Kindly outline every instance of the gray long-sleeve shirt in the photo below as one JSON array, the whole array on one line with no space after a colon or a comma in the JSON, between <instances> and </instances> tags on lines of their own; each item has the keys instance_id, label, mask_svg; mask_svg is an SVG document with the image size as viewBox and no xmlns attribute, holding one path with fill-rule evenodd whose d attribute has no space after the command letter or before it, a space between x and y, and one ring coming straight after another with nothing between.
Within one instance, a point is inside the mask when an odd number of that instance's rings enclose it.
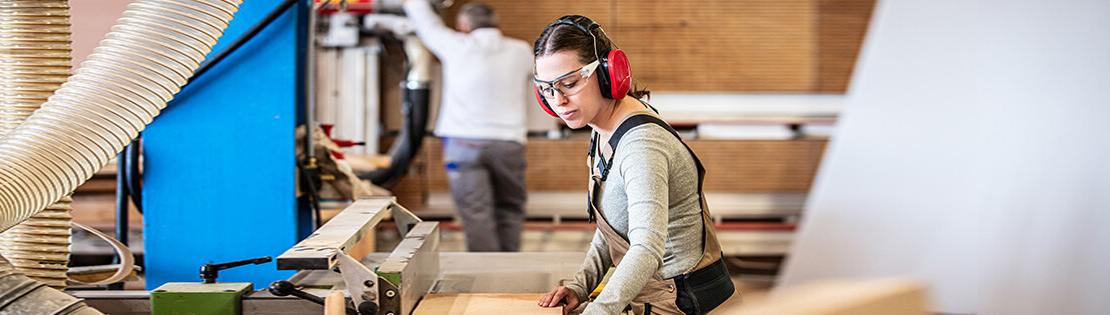
<instances>
[{"instance_id":1,"label":"gray long-sleeve shirt","mask_svg":"<svg viewBox=\"0 0 1110 315\"><path fill-rule=\"evenodd\" d=\"M600 209L616 231L628 239L631 247L599 296L585 308L583 314L616 314L623 310L640 291L651 277L658 274L664 279L680 275L697 263L701 256L702 223L699 196L697 189L697 170L691 155L679 140L662 127L652 124L644 124L631 129L625 134L616 150L612 168L601 195ZM585 260L573 280L565 284L584 302L589 291L598 285L612 262L607 245L599 232L595 234Z\"/></svg>"}]
</instances>

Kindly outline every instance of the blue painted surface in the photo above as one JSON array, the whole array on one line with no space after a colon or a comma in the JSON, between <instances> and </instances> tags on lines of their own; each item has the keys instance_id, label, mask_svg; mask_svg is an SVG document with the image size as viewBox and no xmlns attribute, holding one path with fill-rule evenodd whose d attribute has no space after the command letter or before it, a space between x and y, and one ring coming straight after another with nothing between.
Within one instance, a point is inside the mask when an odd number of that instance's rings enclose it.
<instances>
[{"instance_id":1,"label":"blue painted surface","mask_svg":"<svg viewBox=\"0 0 1110 315\"><path fill-rule=\"evenodd\" d=\"M146 289L153 289L167 282L199 282L198 268L204 263L230 261L269 255L275 257L296 243L304 233L304 222L309 220L298 207L295 192L294 132L300 107L301 53L303 14L307 2L302 2L287 12L249 42L179 94L144 132L144 183L143 192ZM269 13L281 1L245 1L213 52L218 52ZM256 288L265 288L271 281L288 278L293 272L276 270L275 263L241 267L221 272L219 282L253 282Z\"/></svg>"}]
</instances>

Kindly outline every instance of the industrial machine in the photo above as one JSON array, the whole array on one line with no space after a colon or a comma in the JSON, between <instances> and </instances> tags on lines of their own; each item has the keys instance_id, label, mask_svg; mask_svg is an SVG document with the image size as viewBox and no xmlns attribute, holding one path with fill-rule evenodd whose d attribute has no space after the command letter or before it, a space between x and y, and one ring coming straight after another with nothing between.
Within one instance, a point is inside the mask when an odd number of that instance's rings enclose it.
<instances>
[{"instance_id":1,"label":"industrial machine","mask_svg":"<svg viewBox=\"0 0 1110 315\"><path fill-rule=\"evenodd\" d=\"M133 2L102 45L38 112L0 141L3 170L0 186L5 229L41 211L47 204L72 191L120 151L119 213L126 213L127 202L132 199L143 214L146 290L68 290L69 296L12 272L0 270L0 280L9 285L0 294L0 312L79 314L277 314L322 313L323 297L334 291L343 292L345 314L414 314L420 301L429 293L473 292L528 293L542 292L575 269L583 254L493 254L439 253L439 225L420 220L390 197L359 199L321 226L319 189L331 179L321 167L333 152L319 150L315 129L318 124L317 45L373 51L381 42L366 41L350 11L399 12L400 1L148 1ZM430 100L431 56L410 33L390 36L404 51L407 72L400 87L404 117L386 165L365 174L375 184L388 187L405 173L424 137ZM377 139L376 108L362 106L361 124L341 124L336 133L357 143L373 143ZM404 238L392 252L370 254L366 246L378 225L389 220ZM318 25L330 29L323 38L316 39ZM119 226L125 236L127 230L125 216Z\"/></svg>"},{"instance_id":2,"label":"industrial machine","mask_svg":"<svg viewBox=\"0 0 1110 315\"><path fill-rule=\"evenodd\" d=\"M387 189L406 173L425 136L433 87L433 59L412 33L369 34L358 15L370 12L398 13L401 1L274 1L204 0L192 1L140 0L131 5L105 42L38 112L0 142L0 223L6 228L27 219L71 191L118 153L117 234L126 243L128 200L143 213L145 290L68 290L71 296L37 285L15 273L0 270L0 279L21 290L0 291L0 308L36 304L58 313L165 314L320 314L330 293L342 291L344 314L418 314L445 295L461 293L503 294L496 301L544 292L576 270L585 253L456 253L439 251L440 225L419 219L392 198L350 194L356 200L322 225L320 188L338 181L327 163L343 153L322 145L362 144L346 152L387 155L388 163L360 175ZM378 152L383 86L382 51L402 51L404 69L396 96L401 99L399 129L388 152ZM378 225L392 225L399 232L400 244L388 252L371 252L372 240ZM428 215L450 218L451 212L427 211ZM317 126L335 124L331 132L316 131ZM347 141L318 138L325 133Z\"/></svg>"},{"instance_id":3,"label":"industrial machine","mask_svg":"<svg viewBox=\"0 0 1110 315\"><path fill-rule=\"evenodd\" d=\"M324 297L333 291L343 291L350 301L346 304L348 314L422 314L421 302L431 296L446 296L461 293L533 294L546 291L554 283L574 272L585 254L579 253L471 253L438 251L440 229L437 222L423 221L390 197L375 197L356 201L306 238L276 258L277 269L296 271L289 279L274 281L264 290L254 291L251 283L218 281L216 269L270 261L269 257L201 268L201 276L205 281L167 283L149 292L123 291L78 291L73 293L101 311L113 314L181 313L198 314L321 314L324 310ZM404 239L389 252L367 252L366 242L372 242L375 227L386 224L393 225ZM212 308L198 311L198 305Z\"/></svg>"}]
</instances>

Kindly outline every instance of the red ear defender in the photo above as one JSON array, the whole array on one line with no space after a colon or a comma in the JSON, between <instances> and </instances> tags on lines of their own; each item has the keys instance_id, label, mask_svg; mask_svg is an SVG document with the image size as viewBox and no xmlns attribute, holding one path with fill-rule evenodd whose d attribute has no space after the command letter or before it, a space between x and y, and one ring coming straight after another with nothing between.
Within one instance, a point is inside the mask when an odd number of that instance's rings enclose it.
<instances>
[{"instance_id":1,"label":"red ear defender","mask_svg":"<svg viewBox=\"0 0 1110 315\"><path fill-rule=\"evenodd\" d=\"M542 97L538 89L534 87L534 94L538 102L543 110L550 115L558 118L558 116L550 106L547 102L545 98Z\"/></svg>"},{"instance_id":2,"label":"red ear defender","mask_svg":"<svg viewBox=\"0 0 1110 315\"><path fill-rule=\"evenodd\" d=\"M619 49L613 49L608 54L607 58L608 68L608 76L610 81L611 97L618 100L627 94L631 87L631 72L629 60L623 51Z\"/></svg>"}]
</instances>

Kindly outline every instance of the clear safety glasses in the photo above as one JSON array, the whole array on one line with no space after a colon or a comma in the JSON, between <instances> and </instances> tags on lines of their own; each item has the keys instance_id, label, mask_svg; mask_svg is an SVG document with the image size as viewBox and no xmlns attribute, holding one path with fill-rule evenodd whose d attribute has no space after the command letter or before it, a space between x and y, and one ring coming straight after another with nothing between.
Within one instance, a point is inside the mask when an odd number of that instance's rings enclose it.
<instances>
[{"instance_id":1,"label":"clear safety glasses","mask_svg":"<svg viewBox=\"0 0 1110 315\"><path fill-rule=\"evenodd\" d=\"M534 77L534 84L541 95L548 100L554 100L557 91L565 97L577 94L582 91L587 84L588 80L594 73L599 65L599 61L595 60L579 69L562 75L550 81L545 81Z\"/></svg>"}]
</instances>

